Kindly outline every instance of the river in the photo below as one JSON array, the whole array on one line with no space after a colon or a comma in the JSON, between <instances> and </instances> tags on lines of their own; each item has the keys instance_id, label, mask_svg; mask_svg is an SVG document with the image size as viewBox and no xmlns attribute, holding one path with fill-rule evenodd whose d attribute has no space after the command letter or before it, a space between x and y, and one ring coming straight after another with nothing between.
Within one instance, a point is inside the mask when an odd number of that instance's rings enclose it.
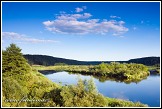
<instances>
[{"instance_id":1,"label":"river","mask_svg":"<svg viewBox=\"0 0 162 109\"><path fill-rule=\"evenodd\" d=\"M78 80L78 78L85 79L89 80L89 79L93 78L95 84L99 93L103 94L105 96L113 98L117 98L121 99L128 100L135 102L139 101L142 103L147 104L152 107L160 107L160 76L158 75L151 75L146 78L148 79L145 79L137 83L131 83L127 84L123 82L118 82L110 80L105 80L107 81L102 82L92 76L83 75L79 74L71 74L67 72L63 71L61 72L57 72L45 74L45 76L54 82L59 83L63 84L61 85L70 84L76 84Z\"/></svg>"}]
</instances>

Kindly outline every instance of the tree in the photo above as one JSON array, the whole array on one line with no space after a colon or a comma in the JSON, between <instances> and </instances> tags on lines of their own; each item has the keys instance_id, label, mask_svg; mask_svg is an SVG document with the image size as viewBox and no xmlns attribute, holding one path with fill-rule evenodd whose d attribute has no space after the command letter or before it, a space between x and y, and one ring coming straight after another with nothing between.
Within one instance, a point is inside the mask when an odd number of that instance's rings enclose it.
<instances>
[{"instance_id":1,"label":"tree","mask_svg":"<svg viewBox=\"0 0 162 109\"><path fill-rule=\"evenodd\" d=\"M101 74L102 75L106 75L107 71L108 73L109 71L107 68L107 64L103 62L102 63L98 65L98 69L100 70Z\"/></svg>"},{"instance_id":2,"label":"tree","mask_svg":"<svg viewBox=\"0 0 162 109\"><path fill-rule=\"evenodd\" d=\"M10 46L4 50L2 52L2 73L8 73L13 74L11 73L18 74L23 74L31 71L31 67L30 66L27 62L27 61L23 56L21 52L21 49L14 44L10 44Z\"/></svg>"}]
</instances>

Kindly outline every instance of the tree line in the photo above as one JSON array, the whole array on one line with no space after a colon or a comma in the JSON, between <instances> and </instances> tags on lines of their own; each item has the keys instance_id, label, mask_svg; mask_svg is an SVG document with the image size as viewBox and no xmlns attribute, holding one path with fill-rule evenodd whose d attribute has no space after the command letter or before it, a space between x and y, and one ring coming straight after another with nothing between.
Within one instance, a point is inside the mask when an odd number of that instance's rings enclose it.
<instances>
[{"instance_id":1,"label":"tree line","mask_svg":"<svg viewBox=\"0 0 162 109\"><path fill-rule=\"evenodd\" d=\"M64 63L70 65L97 65L103 63L101 62L108 63L113 62L111 61L80 61L68 59L54 57L45 55L34 55L26 54L28 55L23 55L25 59L26 58L27 59L29 64L32 65L40 65L49 66L54 65L58 63ZM150 66L155 65L160 65L160 57L142 57L144 58L131 59L127 61L117 61L115 62L126 63L135 63L142 64Z\"/></svg>"}]
</instances>

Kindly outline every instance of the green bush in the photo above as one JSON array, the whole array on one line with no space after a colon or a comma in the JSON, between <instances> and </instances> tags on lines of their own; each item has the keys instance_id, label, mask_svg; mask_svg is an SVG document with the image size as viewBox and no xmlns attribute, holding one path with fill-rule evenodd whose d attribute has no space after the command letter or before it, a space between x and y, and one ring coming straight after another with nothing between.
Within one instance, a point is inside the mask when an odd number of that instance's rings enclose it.
<instances>
[{"instance_id":1,"label":"green bush","mask_svg":"<svg viewBox=\"0 0 162 109\"><path fill-rule=\"evenodd\" d=\"M27 96L28 92L27 88L22 86L17 82L19 81L17 81L12 78L6 77L8 78L3 78L2 83L3 83L2 86L3 87L2 90L5 100L4 98L4 102L10 104L10 106L15 106L13 107L18 106L24 106L28 105L24 102L14 101L11 100L21 100L22 98Z\"/></svg>"},{"instance_id":2,"label":"green bush","mask_svg":"<svg viewBox=\"0 0 162 109\"><path fill-rule=\"evenodd\" d=\"M80 79L79 78L77 85L72 85L64 86L59 89L53 90L49 93L47 93L43 96L46 98L51 98L53 101L57 106L70 107L93 107L98 106L100 107L107 106L107 102L105 98L105 97L98 93L97 92L95 87L94 89L94 82L93 84L92 80L88 81L83 81Z\"/></svg>"}]
</instances>

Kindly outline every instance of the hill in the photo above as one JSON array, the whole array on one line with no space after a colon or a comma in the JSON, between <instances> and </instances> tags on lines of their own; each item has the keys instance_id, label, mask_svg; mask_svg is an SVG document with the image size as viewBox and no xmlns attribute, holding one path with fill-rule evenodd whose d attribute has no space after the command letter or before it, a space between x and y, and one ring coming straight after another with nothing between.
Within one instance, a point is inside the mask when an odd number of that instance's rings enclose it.
<instances>
[{"instance_id":1,"label":"hill","mask_svg":"<svg viewBox=\"0 0 162 109\"><path fill-rule=\"evenodd\" d=\"M55 57L44 55L34 55L26 54L28 55L23 55L28 61L28 63L32 65L33 64L39 65L43 65L47 66L54 65L58 63L64 63L70 65L97 65L102 63L102 62L106 63L110 63L112 61L80 61L69 59L67 59ZM137 63L152 66L150 65L160 64L160 57L145 57L141 58L131 59L127 61L118 61L116 62L125 63Z\"/></svg>"},{"instance_id":2,"label":"hill","mask_svg":"<svg viewBox=\"0 0 162 109\"><path fill-rule=\"evenodd\" d=\"M127 62L132 63L138 63L150 66L153 65L160 64L160 57L142 57L144 58L131 59Z\"/></svg>"},{"instance_id":3,"label":"hill","mask_svg":"<svg viewBox=\"0 0 162 109\"><path fill-rule=\"evenodd\" d=\"M64 63L70 65L82 65L87 64L87 62L74 60L61 58L55 57L44 55L32 55L26 54L28 55L23 55L28 61L29 64L43 65L47 66L56 64L57 63Z\"/></svg>"}]
</instances>

